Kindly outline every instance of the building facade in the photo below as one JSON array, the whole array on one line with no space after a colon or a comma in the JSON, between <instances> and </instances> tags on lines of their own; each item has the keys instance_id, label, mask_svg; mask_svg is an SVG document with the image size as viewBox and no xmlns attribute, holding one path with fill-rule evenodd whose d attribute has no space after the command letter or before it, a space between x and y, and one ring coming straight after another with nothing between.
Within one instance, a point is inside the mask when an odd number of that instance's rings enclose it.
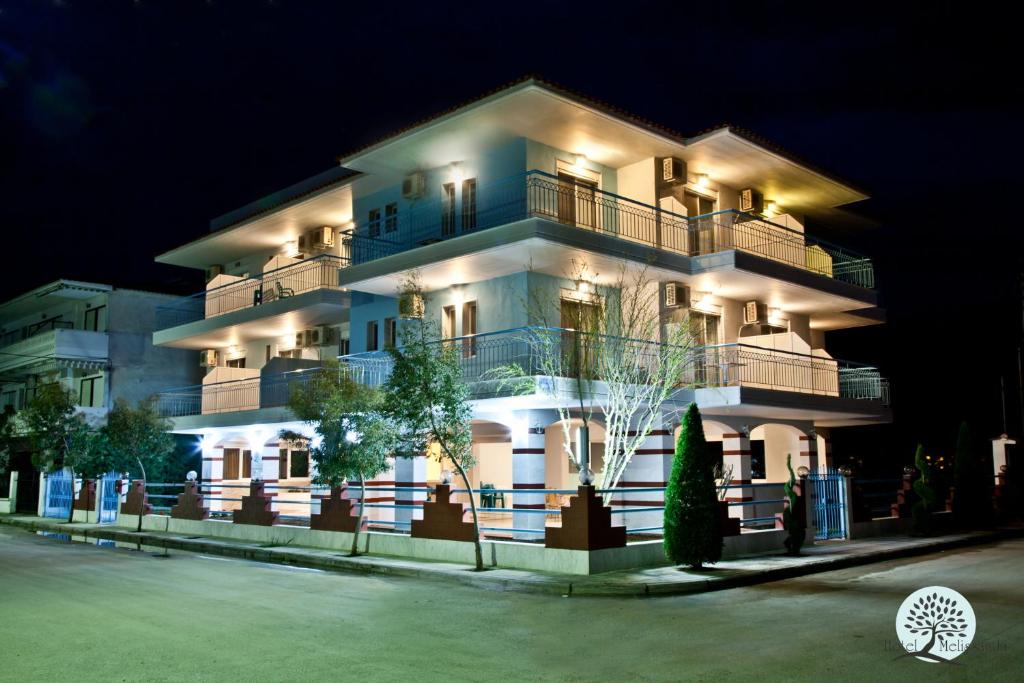
<instances>
[{"instance_id":1,"label":"building facade","mask_svg":"<svg viewBox=\"0 0 1024 683\"><path fill-rule=\"evenodd\" d=\"M169 295L114 287L110 285L68 280L58 280L25 293L0 304L0 404L5 411L16 411L28 404L40 386L58 383L75 397L78 410L92 423L99 422L119 398L134 403L153 396L170 385L198 381L201 375L194 351L155 346L152 342L156 308L178 299ZM11 469L20 472L19 496L27 509L35 509L33 494L37 476L25 452L16 457Z\"/></svg>"},{"instance_id":2,"label":"building facade","mask_svg":"<svg viewBox=\"0 0 1024 683\"><path fill-rule=\"evenodd\" d=\"M527 512L561 503L557 495L528 492L574 488L578 476L562 452L562 425L551 395L507 395L483 390L487 370L507 361L526 330L569 327L570 312L586 305L595 290L613 286L617 272L642 268L656 284L649 300L666 324L686 320L704 351L698 378L666 404L664 418L630 462L616 505L641 507L660 504L660 495L642 492L665 484L681 408L695 400L704 415L706 434L731 472L737 502L760 496L742 485L786 479L786 455L809 469L829 464L829 430L889 421L888 386L876 369L834 358L826 350L827 331L882 323L870 260L807 234L805 224L850 218L843 207L865 199L866 194L739 129L724 127L688 138L535 79L527 79L340 158L340 166L214 221L209 235L157 257L160 262L207 270L205 292L159 307L154 343L161 347L199 351L208 370L201 384L164 390L160 404L179 432L202 435L205 480L214 485L243 485L256 475L282 488L276 503L282 514L308 514L310 465L305 445L284 443L276 437L281 428L305 430L286 409L289 388L328 357L339 357L377 382L385 347L395 343L401 322L398 289L414 273L424 289L423 312L463 349L464 375L474 390L474 486L513 492L494 505L523 513L494 514L493 525L528 531L543 529L544 516ZM402 459L378 483L401 489L374 500L415 504L441 476L441 465L425 457ZM597 420L590 431L594 468L600 470L604 428ZM402 525L415 511L381 511L377 521ZM756 519L757 507L738 505L733 514ZM582 279L572 269L582 262L590 274Z\"/></svg>"}]
</instances>

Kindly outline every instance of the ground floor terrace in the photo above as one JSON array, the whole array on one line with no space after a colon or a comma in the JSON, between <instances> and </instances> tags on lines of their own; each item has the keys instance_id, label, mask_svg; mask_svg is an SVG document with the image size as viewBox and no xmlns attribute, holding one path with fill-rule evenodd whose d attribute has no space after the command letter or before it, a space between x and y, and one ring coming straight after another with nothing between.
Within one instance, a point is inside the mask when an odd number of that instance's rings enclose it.
<instances>
[{"instance_id":1,"label":"ground floor terrace","mask_svg":"<svg viewBox=\"0 0 1024 683\"><path fill-rule=\"evenodd\" d=\"M371 529L407 532L413 520L422 518L422 504L433 499L435 487L447 479L452 481L453 502L466 504L467 520L471 495L477 507L484 536L542 542L546 528L561 526L561 513L579 484L579 472L566 449L565 432L570 433L570 448L576 450L581 419L562 420L557 409L530 409L490 414L478 410L472 424L474 466L468 471L469 489L435 453L395 460L388 471L366 482L366 514ZM202 452L201 488L214 518L239 510L253 480L262 481L280 523L306 525L329 491L312 483L317 468L308 455L315 437L308 425L292 422L202 429L197 446ZM720 463L720 499L745 532L775 528L775 515L782 511L783 483L788 477L787 456L791 456L792 468L816 471L831 466L829 429L815 426L812 420L760 420L745 416L704 416L705 437ZM661 535L664 493L680 428L675 412L643 439L614 489L606 491L614 525L625 526L631 537L649 537ZM605 460L605 430L600 420L589 421L590 461L599 483ZM152 483L149 493L158 510L172 505L182 483ZM286 442L277 435L284 429L309 435L300 442ZM344 494L355 502L361 497L355 482Z\"/></svg>"}]
</instances>

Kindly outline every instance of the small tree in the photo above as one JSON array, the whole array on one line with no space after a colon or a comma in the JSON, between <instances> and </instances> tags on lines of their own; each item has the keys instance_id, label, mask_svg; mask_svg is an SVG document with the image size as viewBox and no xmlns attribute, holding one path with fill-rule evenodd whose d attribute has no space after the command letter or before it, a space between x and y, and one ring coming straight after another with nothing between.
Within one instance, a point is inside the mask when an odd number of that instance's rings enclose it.
<instances>
[{"instance_id":1,"label":"small tree","mask_svg":"<svg viewBox=\"0 0 1024 683\"><path fill-rule=\"evenodd\" d=\"M366 480L374 478L389 469L388 457L392 455L397 443L397 431L393 422L381 412L381 391L356 382L350 375L347 368L330 359L303 385L296 385L290 394L289 406L298 418L309 424L320 438L318 445L308 450L317 467L314 483L332 487L342 486L346 481L357 479L361 488L357 522L350 553L353 557L358 555L358 538L365 514ZM304 435L284 429L280 434L281 438L293 441L304 439Z\"/></svg>"},{"instance_id":2,"label":"small tree","mask_svg":"<svg viewBox=\"0 0 1024 683\"><path fill-rule=\"evenodd\" d=\"M954 516L958 523L969 526L986 526L992 522L992 502L986 481L982 472L982 467L977 456L971 431L966 421L960 424L955 452L953 480L954 484L953 507Z\"/></svg>"},{"instance_id":3,"label":"small tree","mask_svg":"<svg viewBox=\"0 0 1024 683\"><path fill-rule=\"evenodd\" d=\"M935 491L931 486L931 466L924 454L924 446L919 444L915 456L915 466L920 474L911 486L918 499L912 506L912 526L915 534L922 535L928 535L931 531L931 513L934 507L936 499Z\"/></svg>"},{"instance_id":4,"label":"small tree","mask_svg":"<svg viewBox=\"0 0 1024 683\"><path fill-rule=\"evenodd\" d=\"M76 411L75 396L55 383L41 386L31 402L18 415L19 429L27 439L33 452L32 459L35 466L43 472L53 472L66 467L70 470L72 483L77 472L92 473L100 450L95 429L88 424L82 414ZM68 517L70 523L73 519L73 504Z\"/></svg>"},{"instance_id":5,"label":"small tree","mask_svg":"<svg viewBox=\"0 0 1024 683\"><path fill-rule=\"evenodd\" d=\"M140 402L134 407L124 399L118 399L107 415L107 422L99 431L100 447L96 465L100 473L114 471L131 474L136 472L141 479L145 490L148 472L159 477L166 470L168 461L175 448L175 440L169 431L172 425L168 419L161 416L157 410L155 399L151 398ZM143 509L138 516L137 532L142 532Z\"/></svg>"},{"instance_id":6,"label":"small tree","mask_svg":"<svg viewBox=\"0 0 1024 683\"><path fill-rule=\"evenodd\" d=\"M796 514L798 498L795 488L796 476L791 466L791 454L787 454L786 463L789 477L784 486L784 492L786 504L783 510L783 526L787 533L787 537L784 542L788 555L797 556L806 538L806 529L805 520L799 519ZM802 495L807 495L807 491L801 491Z\"/></svg>"},{"instance_id":7,"label":"small tree","mask_svg":"<svg viewBox=\"0 0 1024 683\"><path fill-rule=\"evenodd\" d=\"M687 564L696 569L701 569L704 563L715 563L721 559L723 541L714 473L715 463L709 452L704 435L701 416L696 404L691 404L684 417L674 456L671 474L665 493L664 526L663 540L666 556L676 564Z\"/></svg>"},{"instance_id":8,"label":"small tree","mask_svg":"<svg viewBox=\"0 0 1024 683\"><path fill-rule=\"evenodd\" d=\"M443 343L437 323L421 315L403 320L399 334L400 344L387 350L393 363L390 375L384 387L384 412L400 427L400 456L413 457L425 453L433 443L439 448L439 457L449 461L455 468L469 494L474 531L475 569L484 570L477 509L467 471L476 464L472 453L471 416L468 387L462 380L459 351L453 344ZM399 295L406 301L422 300L422 289L414 276L403 284Z\"/></svg>"}]
</instances>

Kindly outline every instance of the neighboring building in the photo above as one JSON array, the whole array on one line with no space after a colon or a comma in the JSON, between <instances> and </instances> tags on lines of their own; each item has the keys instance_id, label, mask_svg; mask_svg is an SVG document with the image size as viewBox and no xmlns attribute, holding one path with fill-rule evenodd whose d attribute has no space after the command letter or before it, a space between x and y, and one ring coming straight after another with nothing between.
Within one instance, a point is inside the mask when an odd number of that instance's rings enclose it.
<instances>
[{"instance_id":1,"label":"neighboring building","mask_svg":"<svg viewBox=\"0 0 1024 683\"><path fill-rule=\"evenodd\" d=\"M0 304L0 403L4 410L20 410L30 401L40 386L58 382L76 398L79 409L92 422L100 421L118 398L134 403L152 396L168 386L198 381L201 376L195 352L152 346L156 306L178 299L169 295L118 288L108 285L59 279ZM20 474L19 499L24 498L30 509L36 509L32 491L36 478L26 455L22 453L12 465Z\"/></svg>"},{"instance_id":2,"label":"neighboring building","mask_svg":"<svg viewBox=\"0 0 1024 683\"><path fill-rule=\"evenodd\" d=\"M843 206L867 198L861 191L742 131L726 126L688 138L540 81L527 79L341 158L342 166L212 222L211 234L157 257L160 262L207 270L207 291L160 309L154 342L161 347L200 350L209 370L201 385L164 392L160 403L180 433L203 434L204 480L243 484L258 470L266 481L299 486L310 482L306 446L278 442L280 428L303 429L285 407L289 385L324 358L339 355L366 368L395 337L399 319L397 288L416 271L426 289L425 314L439 321L447 337L463 337L468 380L507 358L489 351L515 342L516 330L538 322L523 303L543 294L552 320L563 310L588 303L585 289L567 277L574 259L589 262L599 285L607 285L621 264L645 265L661 285L658 306L668 322L689 315L710 355L700 388L683 393L676 405L696 399L705 418L706 435L721 451L736 483L783 481L786 453L808 467L829 463L829 429L889 421L886 383L876 370L832 358L824 348L827 331L881 323L871 261L805 234L805 221L843 219ZM473 485L517 490L504 504L524 511L556 503L527 491L573 487L576 477L561 454L556 415L545 398L475 396ZM623 487L660 486L668 476L676 424L670 415L626 470ZM440 467L429 458L400 459L385 480L422 489L441 478ZM544 515L523 513L494 519L491 524L526 529L544 525ZM301 514L309 510L309 493L281 491L281 511ZM650 505L651 494L626 495L628 505ZM601 425L592 428L593 452L601 454ZM736 514L757 516L751 505Z\"/></svg>"}]
</instances>

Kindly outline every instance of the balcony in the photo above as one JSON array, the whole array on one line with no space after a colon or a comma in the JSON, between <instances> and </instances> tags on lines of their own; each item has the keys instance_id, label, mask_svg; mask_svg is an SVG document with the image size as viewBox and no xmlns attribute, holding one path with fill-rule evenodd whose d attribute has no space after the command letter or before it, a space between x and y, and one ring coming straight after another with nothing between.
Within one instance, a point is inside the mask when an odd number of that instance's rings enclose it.
<instances>
[{"instance_id":1,"label":"balcony","mask_svg":"<svg viewBox=\"0 0 1024 683\"><path fill-rule=\"evenodd\" d=\"M888 403L888 383L875 368L831 358L821 350L809 355L739 344L726 344L696 349L680 384L681 388L707 388L742 387L839 399L853 399ZM448 340L442 343L454 345L460 357L463 379L470 384L474 400L507 395L510 384L496 381L495 370L519 367L523 377L545 377L553 367L540 350L548 339L565 346L567 358L572 345L566 340L573 331L547 328L523 328ZM289 372L256 374L254 370L242 370L253 376L229 381L211 381L200 385L167 391L159 395L158 408L165 417L179 417L219 414L286 406L293 387L301 387L311 376L312 367ZM388 379L392 361L388 352L370 352L339 357L353 379L370 386L382 386ZM628 343L640 357L653 357L665 349L660 343L629 339ZM693 399L691 394L680 399L684 404Z\"/></svg>"},{"instance_id":2,"label":"balcony","mask_svg":"<svg viewBox=\"0 0 1024 683\"><path fill-rule=\"evenodd\" d=\"M5 335L2 346L3 352L0 356L0 373L32 372L37 373L49 367L96 369L105 367L108 361L108 335L104 332L72 329L69 321L47 321L47 325L24 332L19 330L16 334Z\"/></svg>"},{"instance_id":3,"label":"balcony","mask_svg":"<svg viewBox=\"0 0 1024 683\"><path fill-rule=\"evenodd\" d=\"M206 320L237 311L253 308L312 291L323 289L338 289L338 270L346 266L349 259L330 255L323 255L266 270L261 275L243 278L222 274L210 282L213 286L202 292L181 299L171 304L158 307L156 311L157 330L161 330L201 320Z\"/></svg>"},{"instance_id":4,"label":"balcony","mask_svg":"<svg viewBox=\"0 0 1024 683\"><path fill-rule=\"evenodd\" d=\"M776 222L733 210L692 217L682 216L608 192L571 185L541 171L533 171L478 188L475 213L466 216L440 200L421 201L395 219L358 224L346 240L354 266L423 246L529 218L543 218L584 230L686 256L701 256L731 250L741 251L797 269L868 289L874 288L874 270L869 259Z\"/></svg>"}]
</instances>

